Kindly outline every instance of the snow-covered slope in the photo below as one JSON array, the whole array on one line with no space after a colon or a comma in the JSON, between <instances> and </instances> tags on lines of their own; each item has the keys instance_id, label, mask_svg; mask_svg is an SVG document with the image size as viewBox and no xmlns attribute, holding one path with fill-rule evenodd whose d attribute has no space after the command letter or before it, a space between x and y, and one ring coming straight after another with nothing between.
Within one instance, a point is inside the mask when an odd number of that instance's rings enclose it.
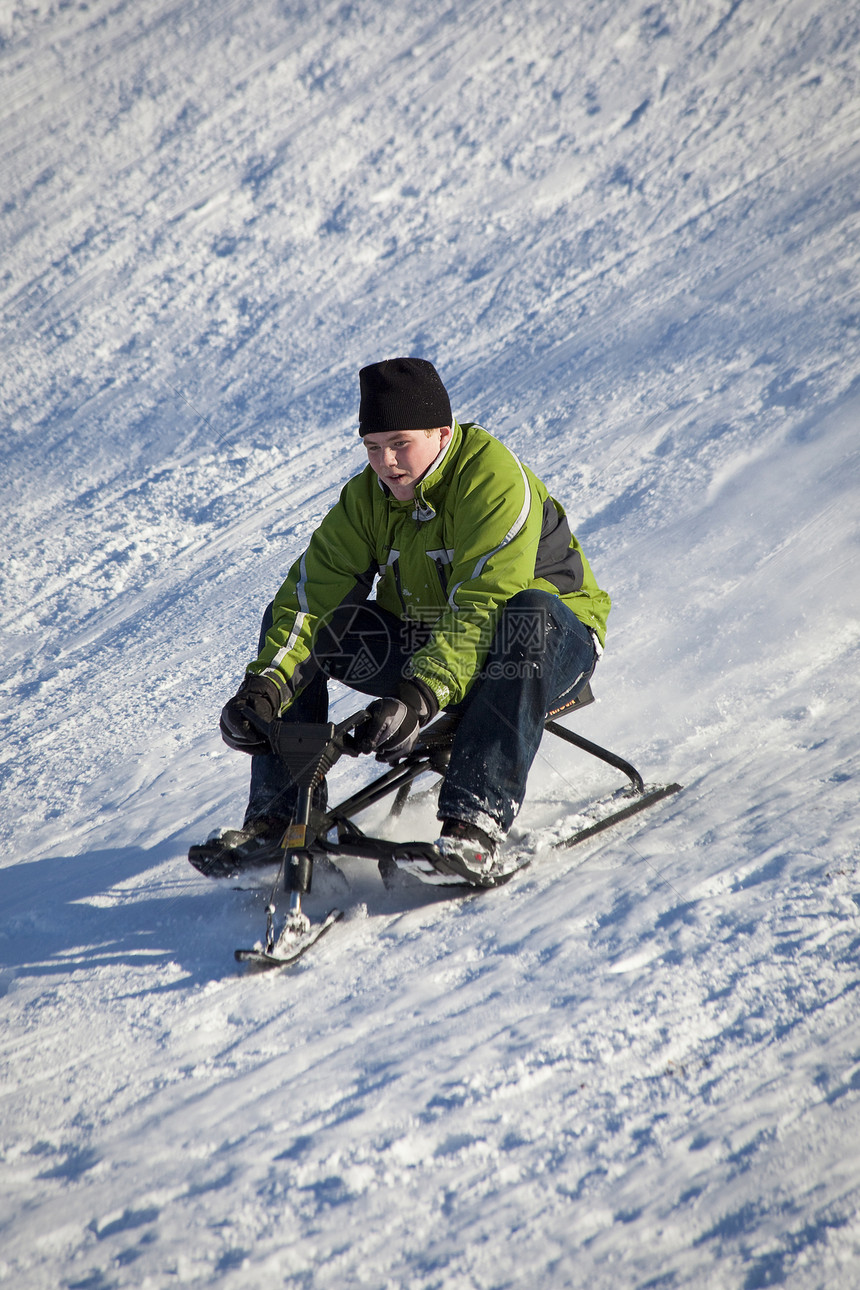
<instances>
[{"instance_id":1,"label":"snow-covered slope","mask_svg":"<svg viewBox=\"0 0 860 1290\"><path fill-rule=\"evenodd\" d=\"M860 21L852 6L816 0L624 0L296 3L292 0L33 0L0 7L0 196L3 797L0 940L4 1062L0 1279L17 1287L402 1287L834 1287L854 1290L860 1253L860 1053L856 700L860 635L860 370L858 284ZM632 758L650 779L680 779L684 793L579 852L549 854L501 891L456 902L387 894L369 864L321 881L314 902L346 904L349 919L297 970L261 980L241 974L231 949L262 931L264 893L206 883L185 862L188 844L242 814L246 764L219 744L216 715L252 654L261 609L362 455L355 431L359 366L404 351L435 360L461 417L479 419L520 453L562 499L614 608L594 704L576 728ZM614 779L547 737L519 827L566 816ZM352 763L335 774L351 790L367 770ZM434 813L425 805L408 822L429 835Z\"/></svg>"}]
</instances>

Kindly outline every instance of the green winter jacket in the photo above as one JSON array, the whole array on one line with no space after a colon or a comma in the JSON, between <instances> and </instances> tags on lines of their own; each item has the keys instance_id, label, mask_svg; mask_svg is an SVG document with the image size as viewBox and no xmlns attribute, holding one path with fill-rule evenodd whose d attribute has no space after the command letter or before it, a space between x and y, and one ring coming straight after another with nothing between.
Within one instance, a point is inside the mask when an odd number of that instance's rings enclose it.
<instances>
[{"instance_id":1,"label":"green winter jacket","mask_svg":"<svg viewBox=\"0 0 860 1290\"><path fill-rule=\"evenodd\" d=\"M477 424L454 424L450 441L418 485L414 500L396 501L369 465L345 485L338 501L319 526L274 599L274 621L260 655L247 670L272 677L285 696L282 711L318 670L311 653L316 623L342 603L367 600L377 575L375 603L408 623L432 627L431 637L412 654L412 671L434 691L441 708L461 700L480 670L490 646L501 607L519 591L534 587L559 596L603 644L611 599L598 586L560 506L542 483L509 449Z\"/></svg>"}]
</instances>

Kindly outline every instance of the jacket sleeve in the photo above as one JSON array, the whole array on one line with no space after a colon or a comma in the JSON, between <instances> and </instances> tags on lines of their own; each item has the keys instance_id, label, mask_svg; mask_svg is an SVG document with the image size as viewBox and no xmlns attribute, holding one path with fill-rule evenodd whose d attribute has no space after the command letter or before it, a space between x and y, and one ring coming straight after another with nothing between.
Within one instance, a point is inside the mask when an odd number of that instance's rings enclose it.
<instances>
[{"instance_id":1,"label":"jacket sleeve","mask_svg":"<svg viewBox=\"0 0 860 1290\"><path fill-rule=\"evenodd\" d=\"M295 562L275 597L273 623L258 658L248 665L247 672L270 677L283 695L282 712L319 670L312 653L314 633L319 622L344 602L366 600L372 586L376 565L359 497L362 487L360 475L345 486L338 501L316 529L304 554Z\"/></svg>"},{"instance_id":2,"label":"jacket sleeve","mask_svg":"<svg viewBox=\"0 0 860 1290\"><path fill-rule=\"evenodd\" d=\"M497 442L471 460L457 476L450 497L453 555L448 578L448 606L436 623L429 643L412 657L412 672L432 688L441 706L460 701L484 664L502 607L514 594L534 584L536 554L541 535L543 500L538 494L537 482L508 449Z\"/></svg>"}]
</instances>

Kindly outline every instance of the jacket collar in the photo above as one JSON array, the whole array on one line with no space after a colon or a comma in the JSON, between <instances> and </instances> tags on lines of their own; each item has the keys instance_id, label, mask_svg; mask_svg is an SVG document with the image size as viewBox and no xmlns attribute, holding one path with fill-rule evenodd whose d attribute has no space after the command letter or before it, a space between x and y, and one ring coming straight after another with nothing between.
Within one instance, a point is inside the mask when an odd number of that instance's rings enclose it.
<instances>
[{"instance_id":1,"label":"jacket collar","mask_svg":"<svg viewBox=\"0 0 860 1290\"><path fill-rule=\"evenodd\" d=\"M452 434L446 446L440 452L416 487L413 505L413 518L418 521L427 521L435 517L456 466L456 461L463 438L462 430L455 418L452 424Z\"/></svg>"}]
</instances>

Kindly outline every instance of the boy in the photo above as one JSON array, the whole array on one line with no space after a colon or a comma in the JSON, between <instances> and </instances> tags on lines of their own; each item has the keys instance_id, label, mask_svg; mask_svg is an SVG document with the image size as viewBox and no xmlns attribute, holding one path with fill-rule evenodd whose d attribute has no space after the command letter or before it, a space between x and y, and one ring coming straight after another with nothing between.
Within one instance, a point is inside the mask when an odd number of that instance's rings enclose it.
<instances>
[{"instance_id":1,"label":"boy","mask_svg":"<svg viewBox=\"0 0 860 1290\"><path fill-rule=\"evenodd\" d=\"M332 678L375 698L355 735L361 750L393 763L410 752L422 727L444 709L460 718L439 800L440 836L435 844L438 870L478 883L492 875L498 847L520 807L547 711L563 696L573 697L589 680L604 642L610 597L599 589L560 504L510 450L478 425L454 420L447 391L430 361L404 356L372 364L360 370L359 430L369 465L348 482L266 612L258 655L221 715L221 733L229 746L252 754L251 791L244 826L211 843L239 868L273 856L295 804L296 788L242 710L249 708L264 720L326 721L328 708L327 679Z\"/></svg>"}]
</instances>

